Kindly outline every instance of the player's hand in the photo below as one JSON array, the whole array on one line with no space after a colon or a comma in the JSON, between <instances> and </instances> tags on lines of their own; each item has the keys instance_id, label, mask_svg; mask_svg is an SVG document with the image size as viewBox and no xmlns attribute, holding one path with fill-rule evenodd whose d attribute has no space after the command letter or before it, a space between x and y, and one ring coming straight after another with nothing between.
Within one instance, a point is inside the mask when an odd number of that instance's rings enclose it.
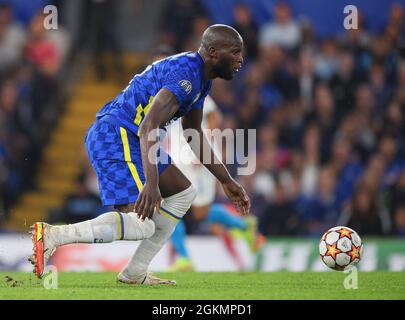
<instances>
[{"instance_id":1,"label":"player's hand","mask_svg":"<svg viewBox=\"0 0 405 320\"><path fill-rule=\"evenodd\" d=\"M248 196L246 192L243 188L239 183L232 179L231 181L226 183L222 184L224 191L227 196L235 205L237 209L242 215L247 215L248 213L249 215L251 203L250 205L250 199Z\"/></svg>"},{"instance_id":2,"label":"player's hand","mask_svg":"<svg viewBox=\"0 0 405 320\"><path fill-rule=\"evenodd\" d=\"M147 218L152 218L153 213L156 207L159 210L162 199L159 188L159 186L146 183L144 187L140 193L136 202L134 206L134 212L136 212L139 218L143 221Z\"/></svg>"}]
</instances>

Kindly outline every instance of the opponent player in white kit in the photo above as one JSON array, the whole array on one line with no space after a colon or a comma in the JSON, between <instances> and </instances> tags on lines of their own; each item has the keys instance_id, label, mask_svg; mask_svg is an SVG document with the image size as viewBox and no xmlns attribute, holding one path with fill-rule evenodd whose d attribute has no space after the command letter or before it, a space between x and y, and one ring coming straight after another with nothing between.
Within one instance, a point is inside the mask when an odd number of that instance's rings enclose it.
<instances>
[{"instance_id":1,"label":"opponent player in white kit","mask_svg":"<svg viewBox=\"0 0 405 320\"><path fill-rule=\"evenodd\" d=\"M211 232L223 238L227 249L240 269L244 267L241 259L233 244L232 239L228 230L233 229L237 229L241 230L251 249L253 250L256 237L256 220L254 217L244 218L233 214L222 204L214 203L216 192L216 179L196 157L189 146L184 137L181 122L177 121L168 127L166 145L167 149L177 166L190 181L196 189L197 195L191 206L191 210L195 219L209 224ZM170 271L176 271L193 270L193 265L185 245L185 241L186 233L184 221L182 221L177 224L174 232L171 237L171 242L178 256ZM204 102L202 126L218 157L222 159L221 153L216 146L214 138L211 134L213 129L220 129L221 115L213 99L208 95Z\"/></svg>"}]
</instances>

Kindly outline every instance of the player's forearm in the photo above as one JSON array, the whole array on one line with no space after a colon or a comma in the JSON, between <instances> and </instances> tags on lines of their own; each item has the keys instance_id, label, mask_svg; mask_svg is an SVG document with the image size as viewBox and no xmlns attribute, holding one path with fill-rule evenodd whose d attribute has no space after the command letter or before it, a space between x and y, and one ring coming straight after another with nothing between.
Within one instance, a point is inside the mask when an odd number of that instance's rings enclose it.
<instances>
[{"instance_id":1,"label":"player's forearm","mask_svg":"<svg viewBox=\"0 0 405 320\"><path fill-rule=\"evenodd\" d=\"M204 164L207 169L223 184L225 184L231 181L233 179L232 178L225 166L222 162L220 163Z\"/></svg>"},{"instance_id":2,"label":"player's forearm","mask_svg":"<svg viewBox=\"0 0 405 320\"><path fill-rule=\"evenodd\" d=\"M157 131L157 124L156 127L152 124L146 124L141 126L140 131L140 144L142 161L145 177L146 182L154 185L158 185L157 155L155 150L158 142Z\"/></svg>"},{"instance_id":3,"label":"player's forearm","mask_svg":"<svg viewBox=\"0 0 405 320\"><path fill-rule=\"evenodd\" d=\"M196 144L191 142L189 144L193 151L200 161L222 184L230 182L232 179L227 169L223 163L216 155L211 145L208 141L205 135L202 130L199 130L199 143ZM206 156L209 155L209 157Z\"/></svg>"}]
</instances>

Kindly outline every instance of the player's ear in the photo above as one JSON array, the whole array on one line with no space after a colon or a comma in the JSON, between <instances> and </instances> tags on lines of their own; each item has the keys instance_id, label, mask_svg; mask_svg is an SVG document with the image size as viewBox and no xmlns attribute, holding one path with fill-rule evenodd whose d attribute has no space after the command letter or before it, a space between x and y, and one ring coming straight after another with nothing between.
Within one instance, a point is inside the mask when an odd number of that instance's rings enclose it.
<instances>
[{"instance_id":1,"label":"player's ear","mask_svg":"<svg viewBox=\"0 0 405 320\"><path fill-rule=\"evenodd\" d=\"M218 54L217 50L212 46L211 45L208 49L209 56L212 58L217 58Z\"/></svg>"}]
</instances>

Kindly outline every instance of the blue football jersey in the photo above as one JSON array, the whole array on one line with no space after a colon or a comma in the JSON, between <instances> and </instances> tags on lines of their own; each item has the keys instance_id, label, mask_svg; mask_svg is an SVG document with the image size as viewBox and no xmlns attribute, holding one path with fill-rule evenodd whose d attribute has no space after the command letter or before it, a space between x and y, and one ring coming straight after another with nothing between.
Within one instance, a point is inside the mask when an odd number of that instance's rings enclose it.
<instances>
[{"instance_id":1,"label":"blue football jersey","mask_svg":"<svg viewBox=\"0 0 405 320\"><path fill-rule=\"evenodd\" d=\"M163 87L174 94L179 105L179 109L169 122L173 121L186 114L193 108L202 109L205 98L208 94L211 87L212 81L205 79L204 72L204 62L200 55L196 52L185 52L157 61L150 65L140 74L135 75L126 88L113 100L107 103L97 114L97 120L107 115L109 115L122 126L138 135L138 128L148 112L152 103L153 99Z\"/></svg>"}]
</instances>

